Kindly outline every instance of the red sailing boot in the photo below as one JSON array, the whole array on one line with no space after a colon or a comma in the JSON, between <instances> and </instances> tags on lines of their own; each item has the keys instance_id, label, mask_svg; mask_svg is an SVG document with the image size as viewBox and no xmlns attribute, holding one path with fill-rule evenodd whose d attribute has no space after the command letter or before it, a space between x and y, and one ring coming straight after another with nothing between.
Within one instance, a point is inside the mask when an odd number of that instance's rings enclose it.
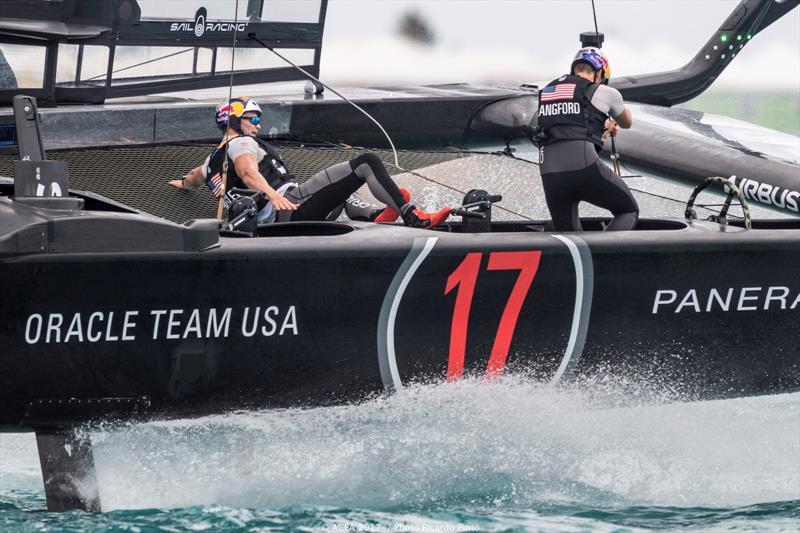
<instances>
[{"instance_id":1,"label":"red sailing boot","mask_svg":"<svg viewBox=\"0 0 800 533\"><path fill-rule=\"evenodd\" d=\"M374 222L379 223L391 223L396 221L400 217L400 213L387 205L377 216L374 220ZM410 201L410 192L404 188L400 188L400 192L402 193L404 200L404 205Z\"/></svg>"},{"instance_id":2,"label":"red sailing boot","mask_svg":"<svg viewBox=\"0 0 800 533\"><path fill-rule=\"evenodd\" d=\"M451 212L451 208L445 207L434 213L428 213L418 209L412 205L409 206L402 215L405 225L411 227L428 229L432 229L438 226L447 219Z\"/></svg>"}]
</instances>

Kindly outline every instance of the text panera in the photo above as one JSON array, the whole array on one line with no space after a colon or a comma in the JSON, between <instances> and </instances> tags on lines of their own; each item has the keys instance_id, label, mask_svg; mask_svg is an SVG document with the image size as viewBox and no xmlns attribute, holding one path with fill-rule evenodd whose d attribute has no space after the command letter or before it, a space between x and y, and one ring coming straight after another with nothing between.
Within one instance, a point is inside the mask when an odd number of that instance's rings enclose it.
<instances>
[{"instance_id":1,"label":"text panera","mask_svg":"<svg viewBox=\"0 0 800 533\"><path fill-rule=\"evenodd\" d=\"M784 286L776 286L764 287L757 287L694 289L683 291L669 289L657 290L653 299L652 313L669 312L678 313L687 312L691 313L714 312L777 311L795 310L800 308L800 292Z\"/></svg>"}]
</instances>

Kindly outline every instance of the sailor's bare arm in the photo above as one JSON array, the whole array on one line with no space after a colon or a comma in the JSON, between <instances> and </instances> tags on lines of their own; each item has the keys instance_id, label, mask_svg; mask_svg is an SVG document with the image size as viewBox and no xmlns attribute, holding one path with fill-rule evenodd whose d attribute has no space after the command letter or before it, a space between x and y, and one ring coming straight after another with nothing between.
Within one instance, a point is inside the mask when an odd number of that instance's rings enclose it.
<instances>
[{"instance_id":1,"label":"sailor's bare arm","mask_svg":"<svg viewBox=\"0 0 800 533\"><path fill-rule=\"evenodd\" d=\"M248 188L257 191L263 191L277 210L293 210L297 209L297 205L291 202L279 194L268 184L266 180L259 171L255 156L249 153L244 153L235 159L234 163L237 175L241 176L242 180Z\"/></svg>"}]
</instances>

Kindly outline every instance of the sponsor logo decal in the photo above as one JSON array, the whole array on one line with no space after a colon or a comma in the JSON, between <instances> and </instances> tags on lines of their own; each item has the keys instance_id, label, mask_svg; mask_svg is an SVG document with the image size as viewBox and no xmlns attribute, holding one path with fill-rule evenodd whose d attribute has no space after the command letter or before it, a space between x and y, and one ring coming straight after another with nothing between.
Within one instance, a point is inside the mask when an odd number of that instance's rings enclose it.
<instances>
[{"instance_id":1,"label":"sponsor logo decal","mask_svg":"<svg viewBox=\"0 0 800 533\"><path fill-rule=\"evenodd\" d=\"M346 201L346 203L354 207L363 209L368 208L372 206L372 204L360 198L355 195L350 195Z\"/></svg>"},{"instance_id":2,"label":"sponsor logo decal","mask_svg":"<svg viewBox=\"0 0 800 533\"><path fill-rule=\"evenodd\" d=\"M194 32L197 37L201 37L205 31L205 25L207 14L205 7L201 7L197 12L195 16L195 21Z\"/></svg>"},{"instance_id":3,"label":"sponsor logo decal","mask_svg":"<svg viewBox=\"0 0 800 533\"><path fill-rule=\"evenodd\" d=\"M797 213L800 212L800 191L792 190L747 178L741 178L733 176L729 179L737 186L744 197L749 200L754 200L761 203L771 205ZM729 188L726 185L725 192L729 192Z\"/></svg>"},{"instance_id":4,"label":"sponsor logo decal","mask_svg":"<svg viewBox=\"0 0 800 533\"><path fill-rule=\"evenodd\" d=\"M209 22L206 8L202 7L196 12L194 22L178 22L170 24L170 31L175 32L193 32L196 37L201 37L207 32L244 32L249 23L245 22L240 23L218 22Z\"/></svg>"},{"instance_id":5,"label":"sponsor logo decal","mask_svg":"<svg viewBox=\"0 0 800 533\"><path fill-rule=\"evenodd\" d=\"M299 335L296 306L282 307L271 305L267 306L249 306L238 309L234 319L234 308L157 309L146 311L138 310L65 313L31 313L26 320L24 333L26 344L93 343L131 341L139 339L159 340L208 339L227 338L231 336L240 336L245 338Z\"/></svg>"},{"instance_id":6,"label":"sponsor logo decal","mask_svg":"<svg viewBox=\"0 0 800 533\"><path fill-rule=\"evenodd\" d=\"M726 288L722 289L714 288L707 290L691 289L685 292L669 289L657 290L654 296L651 314L676 313L746 312L751 311L794 311L800 308L800 291L783 286L754 286L750 287Z\"/></svg>"}]
</instances>

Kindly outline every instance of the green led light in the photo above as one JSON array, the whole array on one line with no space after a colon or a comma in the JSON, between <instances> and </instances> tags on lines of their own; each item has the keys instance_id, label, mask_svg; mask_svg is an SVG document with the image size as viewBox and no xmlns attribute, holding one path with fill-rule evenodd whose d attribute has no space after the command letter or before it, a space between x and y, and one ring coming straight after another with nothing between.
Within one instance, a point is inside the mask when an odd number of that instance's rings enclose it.
<instances>
[{"instance_id":1,"label":"green led light","mask_svg":"<svg viewBox=\"0 0 800 533\"><path fill-rule=\"evenodd\" d=\"M746 38L748 39L746 40L750 40L752 37L752 35L751 34L747 34Z\"/></svg>"},{"instance_id":2,"label":"green led light","mask_svg":"<svg viewBox=\"0 0 800 533\"><path fill-rule=\"evenodd\" d=\"M742 35L737 35L737 41L741 41L742 39Z\"/></svg>"},{"instance_id":3,"label":"green led light","mask_svg":"<svg viewBox=\"0 0 800 533\"><path fill-rule=\"evenodd\" d=\"M726 34L722 34L720 37L721 42L725 43L726 42L728 41L728 36Z\"/></svg>"}]
</instances>

